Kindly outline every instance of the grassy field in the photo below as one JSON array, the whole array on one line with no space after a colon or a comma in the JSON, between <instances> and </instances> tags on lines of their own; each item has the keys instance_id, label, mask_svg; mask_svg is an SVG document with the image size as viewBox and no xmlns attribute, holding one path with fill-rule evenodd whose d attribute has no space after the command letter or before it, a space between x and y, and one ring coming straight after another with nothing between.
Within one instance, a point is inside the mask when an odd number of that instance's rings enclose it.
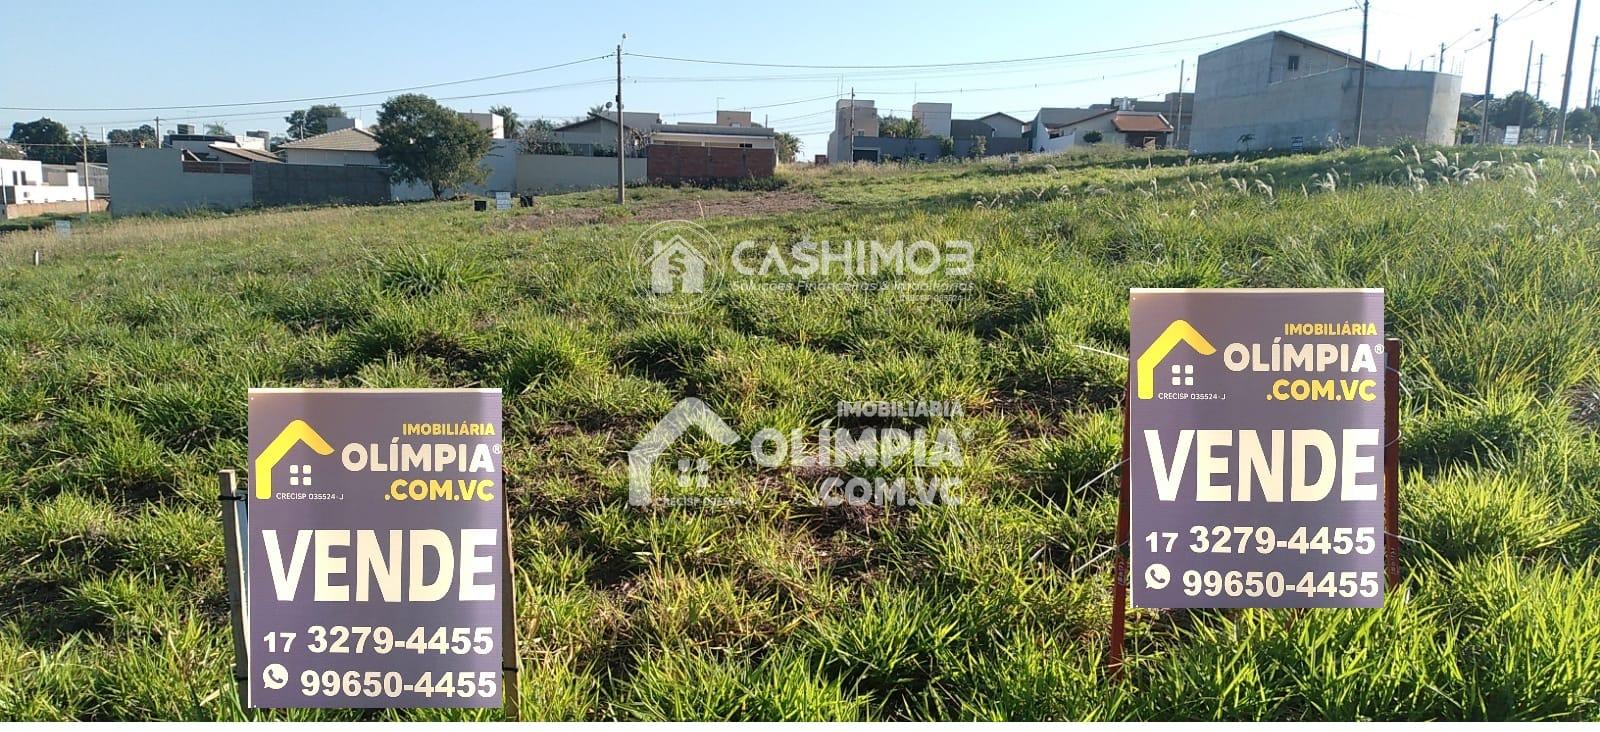
<instances>
[{"instance_id":1,"label":"grassy field","mask_svg":"<svg viewBox=\"0 0 1600 732\"><path fill-rule=\"evenodd\" d=\"M105 223L66 239L28 232L0 236L0 719L242 719L228 671L232 661L214 471L245 466L245 390L252 386L500 386L506 388L507 482L515 523L524 716L541 719L1600 719L1600 303L1600 157L1579 152L1403 148L1239 161L1194 161L1168 154L1035 158L1014 169L1003 163L790 172L772 192L639 189L626 209L606 205L606 192L545 198L546 211L474 214L466 203L276 211ZM1109 614L1110 561L1116 485L1100 475L1117 462L1129 286L1386 287L1390 333L1403 339L1403 524L1407 581L1381 611L1135 612L1127 679L1111 684L1099 672ZM684 443L680 454L708 459L736 506L634 509L627 505L626 449L683 396L699 396L737 429L823 425L840 400L956 400L965 408L950 424L967 434L960 506L821 509L804 500L816 476L759 468L707 439ZM694 210L717 240L965 239L978 247L971 291L951 302L906 299L890 292L718 290L708 307L685 317L662 314L634 294L633 247L652 217ZM439 718L438 713L292 712L268 718Z\"/></svg>"}]
</instances>

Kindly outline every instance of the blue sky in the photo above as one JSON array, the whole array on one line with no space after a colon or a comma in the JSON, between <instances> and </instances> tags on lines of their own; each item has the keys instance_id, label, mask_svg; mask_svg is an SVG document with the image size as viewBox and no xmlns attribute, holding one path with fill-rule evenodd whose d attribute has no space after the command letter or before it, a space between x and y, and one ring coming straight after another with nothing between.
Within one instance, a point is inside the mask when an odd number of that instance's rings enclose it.
<instances>
[{"instance_id":1,"label":"blue sky","mask_svg":"<svg viewBox=\"0 0 1600 732\"><path fill-rule=\"evenodd\" d=\"M370 122L386 95L352 95L505 73L609 54L626 31L626 50L641 54L776 64L875 65L935 64L1067 54L1156 43L1269 25L1355 52L1360 44L1360 16L1354 1L1156 0L1123 6L1081 2L979 3L936 0L882 5L859 2L759 3L749 2L547 3L287 2L270 3L18 3L6 9L0 40L10 64L0 79L0 107L130 107L129 111L0 110L0 134L15 121L47 116L90 133L147 122L223 122L232 131L284 129L283 115L311 101L203 108L197 106L326 96ZM1026 119L1040 106L1082 106L1120 96L1156 97L1177 87L1180 60L1188 59L1190 90L1197 55L1264 31L1255 29L1193 41L1051 61L928 69L816 69L731 66L625 57L625 100L630 110L659 112L670 121L708 121L716 108L752 108L756 117L802 137L807 154L824 150L832 98L852 88L884 109L905 113L915 101L950 101L958 118L1002 110ZM1438 43L1455 43L1446 53L1446 69L1464 73L1466 91L1483 89L1490 15L1523 12L1501 30L1494 93L1502 95L1522 87L1530 39L1546 55L1543 98L1555 104L1559 99L1574 0L1373 0L1371 56L1384 66L1437 65ZM610 58L544 71L424 90L464 111L508 103L524 117L568 118L612 97L614 61ZM1594 37L1600 30L1600 2L1580 26L1573 98L1582 103ZM1333 14L1278 26L1279 21L1341 10Z\"/></svg>"}]
</instances>

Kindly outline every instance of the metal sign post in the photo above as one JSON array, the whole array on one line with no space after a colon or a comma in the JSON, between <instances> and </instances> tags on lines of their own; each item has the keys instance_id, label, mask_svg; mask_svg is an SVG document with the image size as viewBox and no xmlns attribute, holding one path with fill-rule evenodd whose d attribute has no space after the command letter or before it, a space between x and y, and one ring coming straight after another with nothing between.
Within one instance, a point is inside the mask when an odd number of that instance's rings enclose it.
<instances>
[{"instance_id":1,"label":"metal sign post","mask_svg":"<svg viewBox=\"0 0 1600 732\"><path fill-rule=\"evenodd\" d=\"M249 636L248 604L244 579L246 575L244 563L243 536L247 519L245 497L238 489L235 470L223 470L218 473L222 523L225 549L224 566L230 605L230 615L235 657L232 671L241 708L248 712L249 708L248 640Z\"/></svg>"},{"instance_id":2,"label":"metal sign post","mask_svg":"<svg viewBox=\"0 0 1600 732\"><path fill-rule=\"evenodd\" d=\"M1382 588L1397 589L1401 582L1399 516L1399 411L1401 347L1397 339L1381 338L1382 308L1371 292L1339 292L1271 291L1269 297L1240 300L1238 294L1202 290L1206 296L1138 308L1147 322L1134 326L1129 385L1124 397L1124 430L1106 676L1115 682L1124 673L1127 607L1136 588L1145 607L1375 607L1382 604ZM1263 343L1296 349L1294 357L1257 356ZM1382 383L1382 416L1374 421L1372 388ZM1171 410L1176 418L1167 424L1149 415ZM1144 419L1135 426L1134 405L1146 410ZM1313 362L1299 358L1308 343ZM1332 323L1311 322L1325 312ZM1381 468L1372 465L1381 450Z\"/></svg>"},{"instance_id":3,"label":"metal sign post","mask_svg":"<svg viewBox=\"0 0 1600 732\"><path fill-rule=\"evenodd\" d=\"M509 721L522 721L520 710L520 660L516 614L516 593L514 575L513 533L510 512L509 496L505 501L502 524L502 542L504 549L504 559L502 573L502 633L507 639L502 646L502 698L505 718Z\"/></svg>"}]
</instances>

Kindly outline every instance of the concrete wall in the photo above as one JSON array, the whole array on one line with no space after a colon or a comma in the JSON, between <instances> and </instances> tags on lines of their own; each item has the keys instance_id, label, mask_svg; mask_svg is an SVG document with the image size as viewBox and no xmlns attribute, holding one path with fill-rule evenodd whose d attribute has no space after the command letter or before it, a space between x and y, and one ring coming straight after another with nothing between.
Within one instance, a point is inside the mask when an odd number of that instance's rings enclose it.
<instances>
[{"instance_id":1,"label":"concrete wall","mask_svg":"<svg viewBox=\"0 0 1600 732\"><path fill-rule=\"evenodd\" d=\"M576 156L519 154L515 159L516 192L520 194L541 194L601 188L616 185L616 157L601 158ZM625 158L625 177L630 184L641 184L646 181L647 171L646 158Z\"/></svg>"},{"instance_id":2,"label":"concrete wall","mask_svg":"<svg viewBox=\"0 0 1600 732\"><path fill-rule=\"evenodd\" d=\"M925 131L931 136L950 136L952 113L952 105L948 103L926 102L913 103L912 115L913 119L921 122Z\"/></svg>"},{"instance_id":3,"label":"concrete wall","mask_svg":"<svg viewBox=\"0 0 1600 732\"><path fill-rule=\"evenodd\" d=\"M873 136L856 137L855 150L876 150L878 162L903 161L935 161L941 158L941 146L939 140L931 138L893 138Z\"/></svg>"},{"instance_id":4,"label":"concrete wall","mask_svg":"<svg viewBox=\"0 0 1600 732\"><path fill-rule=\"evenodd\" d=\"M0 205L0 219L9 219L22 218L52 214L80 214L85 212L85 202L80 201L73 202L10 204ZM104 199L95 199L87 204L92 212L99 212L107 210L108 202Z\"/></svg>"},{"instance_id":5,"label":"concrete wall","mask_svg":"<svg viewBox=\"0 0 1600 732\"><path fill-rule=\"evenodd\" d=\"M250 205L252 201L252 175L231 173L187 173L182 170L180 150L169 148L137 148L112 146L107 149L109 167L117 173L111 179L112 215L125 215L152 212L180 212L205 208L231 209Z\"/></svg>"},{"instance_id":6,"label":"concrete wall","mask_svg":"<svg viewBox=\"0 0 1600 732\"><path fill-rule=\"evenodd\" d=\"M79 201L94 197L93 189L86 189L76 184L76 173L70 175L73 185L44 185L0 186L0 200L7 204L48 203Z\"/></svg>"},{"instance_id":7,"label":"concrete wall","mask_svg":"<svg viewBox=\"0 0 1600 732\"><path fill-rule=\"evenodd\" d=\"M992 137L985 140L984 156L990 156L1003 155L1028 151L1026 141L1018 137ZM955 153L957 157L970 157L973 144L973 139L956 139L955 144Z\"/></svg>"},{"instance_id":8,"label":"concrete wall","mask_svg":"<svg viewBox=\"0 0 1600 732\"><path fill-rule=\"evenodd\" d=\"M257 205L266 206L344 203L349 204L376 204L390 201L390 184L385 169L363 166L293 165L264 163L252 165L253 202Z\"/></svg>"},{"instance_id":9,"label":"concrete wall","mask_svg":"<svg viewBox=\"0 0 1600 732\"><path fill-rule=\"evenodd\" d=\"M1189 133L1189 147L1201 153L1290 148L1298 137L1309 148L1351 143L1355 127L1358 68L1342 65L1348 60L1290 40L1276 45L1269 34L1200 56L1197 74L1195 109ZM1409 139L1434 144L1452 144L1459 105L1460 77L1432 72L1368 69L1363 144L1382 145ZM1288 55L1301 55L1300 69L1291 73L1287 68ZM1243 135L1253 136L1246 145L1238 142Z\"/></svg>"},{"instance_id":10,"label":"concrete wall","mask_svg":"<svg viewBox=\"0 0 1600 732\"><path fill-rule=\"evenodd\" d=\"M707 183L771 177L774 173L776 164L776 151L770 148L764 149L728 147L698 147L654 144L649 147L647 171L648 179L653 182L670 183L688 182Z\"/></svg>"}]
</instances>

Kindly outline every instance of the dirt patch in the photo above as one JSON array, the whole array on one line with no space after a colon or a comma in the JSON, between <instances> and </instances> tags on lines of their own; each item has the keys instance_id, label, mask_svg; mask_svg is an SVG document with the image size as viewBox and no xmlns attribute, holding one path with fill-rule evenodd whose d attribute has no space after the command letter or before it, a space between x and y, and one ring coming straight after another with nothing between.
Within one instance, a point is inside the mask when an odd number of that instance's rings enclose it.
<instances>
[{"instance_id":1,"label":"dirt patch","mask_svg":"<svg viewBox=\"0 0 1600 732\"><path fill-rule=\"evenodd\" d=\"M579 226L605 222L637 222L648 223L677 219L696 220L704 218L727 216L759 216L830 207L832 205L809 193L777 191L713 198L649 202L628 210L631 215L619 216L614 209L594 207L578 208L545 209L512 219L506 227L513 230L536 230L564 226Z\"/></svg>"}]
</instances>

